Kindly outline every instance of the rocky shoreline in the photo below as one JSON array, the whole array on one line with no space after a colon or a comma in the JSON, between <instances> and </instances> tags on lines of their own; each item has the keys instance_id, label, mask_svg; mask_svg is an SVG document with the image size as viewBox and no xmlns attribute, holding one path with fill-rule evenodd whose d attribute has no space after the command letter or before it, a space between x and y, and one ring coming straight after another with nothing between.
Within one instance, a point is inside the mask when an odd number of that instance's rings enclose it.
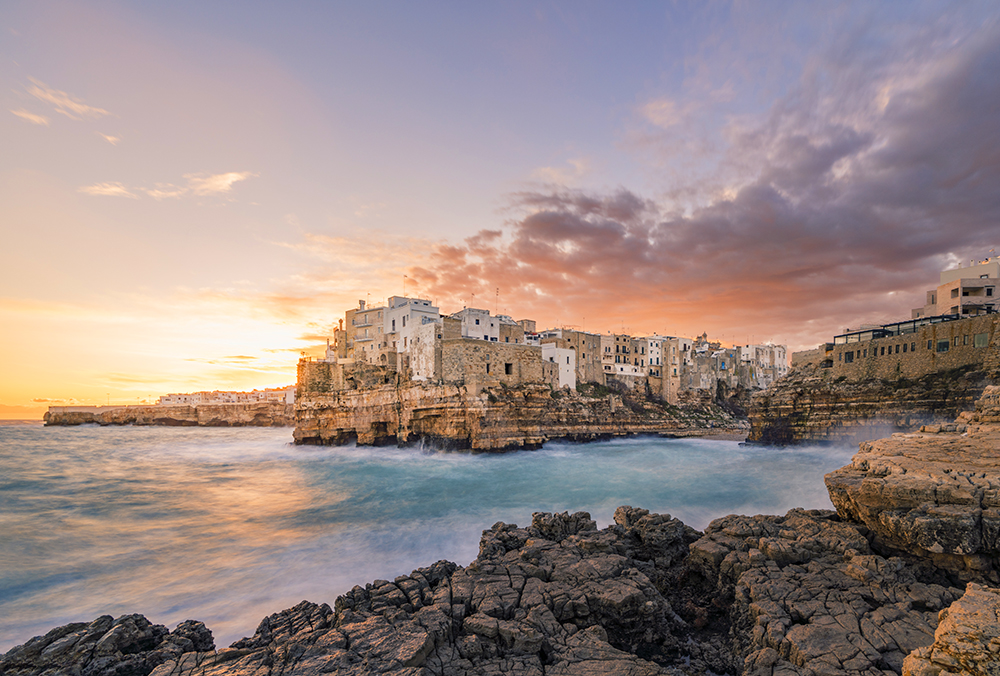
<instances>
[{"instance_id":1,"label":"rocky shoreline","mask_svg":"<svg viewBox=\"0 0 1000 676\"><path fill-rule=\"evenodd\" d=\"M478 558L465 568L445 560L403 576L356 587L330 605L306 602L263 619L254 635L218 651L201 623L187 621L171 632L136 615L60 627L0 657L0 674L154 675L397 674L406 676L476 674L610 674L881 675L935 676L1000 673L1000 592L998 585L997 510L1000 481L1000 388L989 387L973 412L952 423L864 444L850 465L826 476L836 511L794 510L783 516L729 516L713 521L702 534L670 517L631 507L618 508L613 525L599 530L587 513L536 513L528 527L499 523L483 533Z\"/></svg>"}]
</instances>

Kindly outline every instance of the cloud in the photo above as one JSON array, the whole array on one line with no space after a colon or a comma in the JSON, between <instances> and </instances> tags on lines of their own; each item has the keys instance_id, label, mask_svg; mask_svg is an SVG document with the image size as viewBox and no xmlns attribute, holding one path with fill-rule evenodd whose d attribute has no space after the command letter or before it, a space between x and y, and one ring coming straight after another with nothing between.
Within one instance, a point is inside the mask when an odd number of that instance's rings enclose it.
<instances>
[{"instance_id":1,"label":"cloud","mask_svg":"<svg viewBox=\"0 0 1000 676\"><path fill-rule=\"evenodd\" d=\"M190 190L196 195L200 196L230 192L234 183L260 175L249 171L243 172L231 172L213 175L195 174L185 174L184 178L188 179Z\"/></svg>"},{"instance_id":2,"label":"cloud","mask_svg":"<svg viewBox=\"0 0 1000 676\"><path fill-rule=\"evenodd\" d=\"M80 188L81 192L98 195L117 195L138 198L131 190L139 191L159 201L168 198L177 198L190 194L201 196L226 193L230 191L233 184L247 178L259 175L252 172L230 172L223 174L214 175L194 174L187 174L183 176L188 180L188 185L180 186L170 183L156 183L154 188L139 187L135 188L129 188L120 183L101 183L85 188ZM119 139L101 134L107 140L117 142Z\"/></svg>"},{"instance_id":3,"label":"cloud","mask_svg":"<svg viewBox=\"0 0 1000 676\"><path fill-rule=\"evenodd\" d=\"M647 121L656 126L667 129L681 123L684 118L684 113L678 109L678 107L674 101L667 99L660 99L650 101L641 107L640 111L642 115Z\"/></svg>"},{"instance_id":4,"label":"cloud","mask_svg":"<svg viewBox=\"0 0 1000 676\"><path fill-rule=\"evenodd\" d=\"M534 170L531 174L532 178L548 183L563 185L570 185L586 175L590 170L590 162L587 158L567 159L567 166L561 167L541 167Z\"/></svg>"},{"instance_id":5,"label":"cloud","mask_svg":"<svg viewBox=\"0 0 1000 676\"><path fill-rule=\"evenodd\" d=\"M26 88L29 94L40 100L47 102L53 105L56 111L72 119L79 120L83 117L100 117L110 115L107 110L87 105L81 100L62 91L52 89L38 80L28 77L33 85Z\"/></svg>"},{"instance_id":6,"label":"cloud","mask_svg":"<svg viewBox=\"0 0 1000 676\"><path fill-rule=\"evenodd\" d=\"M116 145L122 139L119 137L107 135L99 132L95 132L100 136L112 145Z\"/></svg>"},{"instance_id":7,"label":"cloud","mask_svg":"<svg viewBox=\"0 0 1000 676\"><path fill-rule=\"evenodd\" d=\"M995 28L954 44L956 48L916 62L905 49L898 61L877 66L873 54L858 53L848 44L806 69L799 84L757 118L744 118L729 128L727 163L714 176L725 189L685 210L677 210L669 199L657 202L624 188L604 193L560 189L523 192L509 196L515 219L505 231L482 231L461 243L437 246L427 263L407 272L441 302L459 303L473 294L491 297L498 286L504 304L545 324L561 322L602 330L630 325L633 331L693 335L705 330L742 340L752 334L782 340L799 347L815 344L858 322L904 320L945 268L984 254L1000 242L1000 127L995 122L1000 103L1000 35ZM662 126L671 123L674 109L663 104L651 112ZM745 171L735 184L721 180L736 166ZM890 98L883 102L888 79L895 83Z\"/></svg>"},{"instance_id":8,"label":"cloud","mask_svg":"<svg viewBox=\"0 0 1000 676\"><path fill-rule=\"evenodd\" d=\"M127 197L133 199L139 198L120 182L106 182L78 188L78 192L84 193L97 196L116 196Z\"/></svg>"},{"instance_id":9,"label":"cloud","mask_svg":"<svg viewBox=\"0 0 1000 676\"><path fill-rule=\"evenodd\" d=\"M49 126L50 122L49 118L32 113L24 109L20 109L16 110L10 110L11 113L34 124L40 125Z\"/></svg>"},{"instance_id":10,"label":"cloud","mask_svg":"<svg viewBox=\"0 0 1000 676\"><path fill-rule=\"evenodd\" d=\"M146 188L142 188L143 192L157 200L179 197L187 193L188 189L184 187L180 187L170 184L157 183L155 188L151 189Z\"/></svg>"}]
</instances>

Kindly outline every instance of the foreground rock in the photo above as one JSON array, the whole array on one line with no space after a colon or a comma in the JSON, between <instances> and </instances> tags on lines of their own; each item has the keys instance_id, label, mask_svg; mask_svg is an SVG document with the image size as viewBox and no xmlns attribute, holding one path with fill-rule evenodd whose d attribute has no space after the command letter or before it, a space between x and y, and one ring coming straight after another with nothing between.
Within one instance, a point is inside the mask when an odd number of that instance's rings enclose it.
<instances>
[{"instance_id":1,"label":"foreground rock","mask_svg":"<svg viewBox=\"0 0 1000 676\"><path fill-rule=\"evenodd\" d=\"M956 423L923 427L921 433L893 434L890 438L864 443L850 465L827 475L826 481L833 503L843 517L863 524L871 529L877 546L887 550L905 551L927 559L960 580L999 582L997 567L1000 550L1000 388L991 386L977 403L975 413L961 415Z\"/></svg>"},{"instance_id":2,"label":"foreground rock","mask_svg":"<svg viewBox=\"0 0 1000 676\"><path fill-rule=\"evenodd\" d=\"M211 632L200 622L184 621L172 632L162 625L154 625L141 615L126 615L115 619L110 616L102 616L89 623L76 623L57 628L10 651L0 659L0 673L11 676L121 676L133 674L145 675L163 663L180 658L184 654L199 654L214 650L214 642Z\"/></svg>"},{"instance_id":3,"label":"foreground rock","mask_svg":"<svg viewBox=\"0 0 1000 676\"><path fill-rule=\"evenodd\" d=\"M862 529L839 521L833 512L794 510L784 517L727 517L712 523L703 536L671 517L624 506L615 512L615 525L599 531L587 514L536 514L528 528L499 523L483 534L478 559L465 568L444 561L395 579L353 588L331 606L306 602L264 619L254 635L219 651L192 650L164 658L130 658L128 671L85 672L168 675L363 674L449 675L468 674L785 674L899 674L906 654L933 643L938 614L963 592L940 582L930 568L907 558L883 558L871 550ZM36 652L52 644L60 630L7 654L0 663L3 672L31 645ZM42 674L39 670L10 673Z\"/></svg>"},{"instance_id":4,"label":"foreground rock","mask_svg":"<svg viewBox=\"0 0 1000 676\"><path fill-rule=\"evenodd\" d=\"M1000 595L1000 589L989 588L971 582L964 596L941 614L933 645L915 650L904 662L903 676L956 676L962 674L977 674L985 676L1000 676Z\"/></svg>"}]
</instances>

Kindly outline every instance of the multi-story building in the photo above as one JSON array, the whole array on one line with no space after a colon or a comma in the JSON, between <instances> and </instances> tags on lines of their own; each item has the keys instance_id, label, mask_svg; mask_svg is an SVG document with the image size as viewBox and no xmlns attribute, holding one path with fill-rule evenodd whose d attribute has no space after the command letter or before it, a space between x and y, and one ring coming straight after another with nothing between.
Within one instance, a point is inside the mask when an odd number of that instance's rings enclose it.
<instances>
[{"instance_id":1,"label":"multi-story building","mask_svg":"<svg viewBox=\"0 0 1000 676\"><path fill-rule=\"evenodd\" d=\"M400 354L407 351L416 328L424 324L436 322L440 317L439 309L428 300L423 299L394 296L389 298L387 308L385 309L382 330L384 347L389 350Z\"/></svg>"},{"instance_id":2,"label":"multi-story building","mask_svg":"<svg viewBox=\"0 0 1000 676\"><path fill-rule=\"evenodd\" d=\"M575 350L576 376L576 382L585 383L598 383L602 385L605 381L602 360L601 335L563 328L545 330L539 334L539 344L554 344L558 347Z\"/></svg>"},{"instance_id":3,"label":"multi-story building","mask_svg":"<svg viewBox=\"0 0 1000 676\"><path fill-rule=\"evenodd\" d=\"M376 362L386 347L383 328L386 306L368 307L365 300L358 300L358 308L348 310L345 314L345 319L343 336L337 336L338 340L343 340L343 347L344 357L367 362Z\"/></svg>"},{"instance_id":4,"label":"multi-story building","mask_svg":"<svg viewBox=\"0 0 1000 676\"><path fill-rule=\"evenodd\" d=\"M996 290L1000 282L1000 258L993 257L972 265L948 270L940 272L939 285L934 289L927 291L925 306L912 310L911 319L943 315L971 316L995 312L1000 306L1000 298Z\"/></svg>"},{"instance_id":5,"label":"multi-story building","mask_svg":"<svg viewBox=\"0 0 1000 676\"><path fill-rule=\"evenodd\" d=\"M787 352L785 345L776 345L768 343L738 346L737 351L741 369L741 380L746 387L765 389L788 372Z\"/></svg>"}]
</instances>

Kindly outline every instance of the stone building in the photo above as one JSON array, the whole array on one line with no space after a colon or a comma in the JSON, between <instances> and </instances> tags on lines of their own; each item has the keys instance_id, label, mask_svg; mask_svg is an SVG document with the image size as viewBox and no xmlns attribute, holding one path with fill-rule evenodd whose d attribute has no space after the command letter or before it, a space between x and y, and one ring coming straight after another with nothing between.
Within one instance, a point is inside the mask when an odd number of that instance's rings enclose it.
<instances>
[{"instance_id":1,"label":"stone building","mask_svg":"<svg viewBox=\"0 0 1000 676\"><path fill-rule=\"evenodd\" d=\"M575 381L581 383L595 383L604 384L605 378L602 364L601 335L563 328L546 330L539 334L539 341L541 345L552 344L563 349L569 349L575 351Z\"/></svg>"},{"instance_id":2,"label":"stone building","mask_svg":"<svg viewBox=\"0 0 1000 676\"><path fill-rule=\"evenodd\" d=\"M835 337L832 350L828 351L823 363L831 369L833 376L854 380L914 378L933 372L983 364L994 340L1000 315L992 313L975 316L947 315L920 318L842 334Z\"/></svg>"}]
</instances>

